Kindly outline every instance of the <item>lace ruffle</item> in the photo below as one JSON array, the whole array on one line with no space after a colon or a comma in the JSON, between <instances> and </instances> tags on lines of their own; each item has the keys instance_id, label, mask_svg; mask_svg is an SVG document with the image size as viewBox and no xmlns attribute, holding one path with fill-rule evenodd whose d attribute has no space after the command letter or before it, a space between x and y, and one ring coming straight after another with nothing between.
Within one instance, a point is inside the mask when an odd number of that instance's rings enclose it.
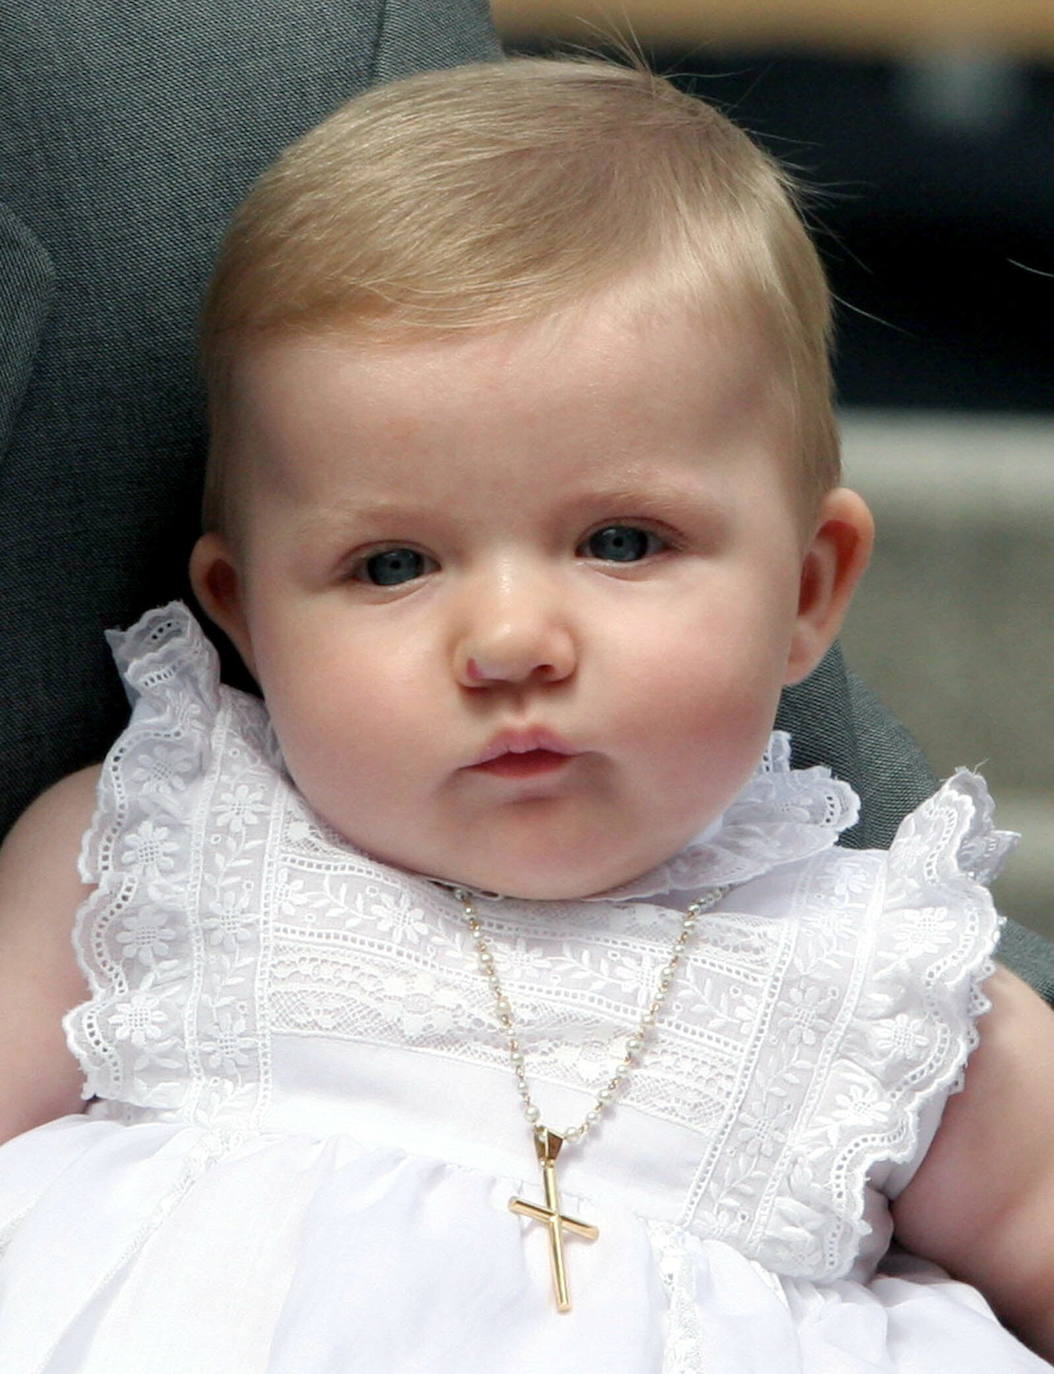
<instances>
[{"instance_id":1,"label":"lace ruffle","mask_svg":"<svg viewBox=\"0 0 1054 1374\"><path fill-rule=\"evenodd\" d=\"M856 1067L874 1064L890 1098L890 1120L883 1132L846 1130L834 1171L835 1185L854 1201L840 1269L846 1268L854 1236L866 1229L859 1206L867 1171L880 1159L902 1164L917 1158L920 1120L928 1104L962 1088L968 1056L980 1041L976 1020L992 1007L982 987L994 970L993 954L1004 918L999 915L987 887L1018 842L1019 835L994 828L994 806L983 778L962 768L901 823L888 855L884 918L875 950L872 987L864 998L847 1047L856 1046Z\"/></svg>"},{"instance_id":2,"label":"lace ruffle","mask_svg":"<svg viewBox=\"0 0 1054 1374\"><path fill-rule=\"evenodd\" d=\"M960 1085L966 1060L979 1039L975 1021L990 1005L982 990L1001 921L981 880L992 877L1017 837L993 828L991 802L982 778L960 771L902 823L888 856L875 852L837 854L818 863L806 902L815 916L807 917L788 965L776 1006L794 1013L781 1036L770 1037L736 1116L740 1126L734 1149L700 1189L699 1215L705 1229L783 1275L829 1280L848 1274L870 1227L864 1216L869 1173L879 1164L917 1161L920 1116L929 1102L939 1101ZM875 891L870 920L865 910L868 889ZM796 1120L790 1113L806 1101L809 1111ZM843 999L831 993L841 983Z\"/></svg>"},{"instance_id":3,"label":"lace ruffle","mask_svg":"<svg viewBox=\"0 0 1054 1374\"><path fill-rule=\"evenodd\" d=\"M994 827L994 804L982 776L961 768L940 789L902 822L890 851L887 902L926 953L939 954L934 948L936 928L954 915L956 939L950 941L944 958L935 957L920 970L931 1014L940 1018L956 1000L953 989L966 990L969 1013L967 1052L975 1048L979 1037L974 1023L991 1005L981 986L994 970L992 954L1005 919L997 913L988 887L1019 842L1020 835ZM948 1069L942 1081L957 1092L962 1086L963 1066L953 1075Z\"/></svg>"},{"instance_id":4,"label":"lace ruffle","mask_svg":"<svg viewBox=\"0 0 1054 1374\"><path fill-rule=\"evenodd\" d=\"M68 1014L65 1024L69 1044L85 1071L84 1095L121 1103L131 1119L140 1106L218 1122L224 1107L251 1120L264 1078L263 1045L253 991L260 950L259 922L252 885L243 879L238 831L244 809L255 804L246 783L219 779L211 765L218 751L248 772L274 772L278 753L261 702L220 685L217 654L185 606L174 603L149 613L128 631L107 634L133 705L131 722L102 765L94 820L81 849L80 874L97 888L78 914L75 941L92 1000ZM204 818L215 804L217 785L225 788L231 833L204 837Z\"/></svg>"}]
</instances>

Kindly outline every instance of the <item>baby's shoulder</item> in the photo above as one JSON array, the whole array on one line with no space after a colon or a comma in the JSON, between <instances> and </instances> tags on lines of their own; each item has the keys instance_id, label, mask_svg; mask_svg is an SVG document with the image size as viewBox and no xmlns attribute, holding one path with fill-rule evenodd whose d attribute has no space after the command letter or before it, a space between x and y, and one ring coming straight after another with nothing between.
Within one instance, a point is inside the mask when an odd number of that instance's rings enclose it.
<instances>
[{"instance_id":1,"label":"baby's shoulder","mask_svg":"<svg viewBox=\"0 0 1054 1374\"><path fill-rule=\"evenodd\" d=\"M0 1114L0 1141L62 1113L77 1110L82 1076L65 1045L60 1022L65 1013L87 998L88 990L71 941L75 915L91 889L81 879L78 862L83 833L91 823L99 768L94 766L65 778L39 797L16 823L0 849L0 1003L4 1013L0 1026L0 1065L7 1090Z\"/></svg>"},{"instance_id":2,"label":"baby's shoulder","mask_svg":"<svg viewBox=\"0 0 1054 1374\"><path fill-rule=\"evenodd\" d=\"M83 837L92 820L100 765L94 765L67 776L38 797L23 814L0 846L0 956L9 967L11 960L34 958L38 964L48 957L76 967L70 937L75 912L92 890L81 878L78 861Z\"/></svg>"},{"instance_id":3,"label":"baby's shoulder","mask_svg":"<svg viewBox=\"0 0 1054 1374\"><path fill-rule=\"evenodd\" d=\"M70 936L76 911L92 889L82 881L78 862L83 836L91 823L100 768L97 764L68 776L44 792L27 808L0 846L0 960L8 970L16 965L46 977L49 963L62 967L68 982L77 969Z\"/></svg>"},{"instance_id":4,"label":"baby's shoulder","mask_svg":"<svg viewBox=\"0 0 1054 1374\"><path fill-rule=\"evenodd\" d=\"M0 848L0 922L4 914L3 907L11 893L22 897L39 887L75 891L79 901L84 894L78 870L78 858L83 836L92 820L101 765L95 764L69 775L46 790L30 805L13 827Z\"/></svg>"}]
</instances>

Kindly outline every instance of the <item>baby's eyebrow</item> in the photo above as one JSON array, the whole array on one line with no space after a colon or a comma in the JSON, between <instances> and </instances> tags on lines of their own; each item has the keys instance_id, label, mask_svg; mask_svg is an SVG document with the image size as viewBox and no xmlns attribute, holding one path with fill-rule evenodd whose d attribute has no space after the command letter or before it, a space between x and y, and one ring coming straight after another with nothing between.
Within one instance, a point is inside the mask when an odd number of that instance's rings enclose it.
<instances>
[{"instance_id":1,"label":"baby's eyebrow","mask_svg":"<svg viewBox=\"0 0 1054 1374\"><path fill-rule=\"evenodd\" d=\"M582 505L609 509L614 512L631 513L642 515L668 515L680 509L689 509L698 513L718 513L720 509L719 495L704 484L689 480L661 479L650 477L639 482L592 489L581 494L580 499Z\"/></svg>"},{"instance_id":2,"label":"baby's eyebrow","mask_svg":"<svg viewBox=\"0 0 1054 1374\"><path fill-rule=\"evenodd\" d=\"M374 527L381 524L414 525L426 519L436 520L436 508L417 502L384 498L376 499L367 498L334 502L324 508L307 510L297 521L298 531L305 536L323 538Z\"/></svg>"}]
</instances>

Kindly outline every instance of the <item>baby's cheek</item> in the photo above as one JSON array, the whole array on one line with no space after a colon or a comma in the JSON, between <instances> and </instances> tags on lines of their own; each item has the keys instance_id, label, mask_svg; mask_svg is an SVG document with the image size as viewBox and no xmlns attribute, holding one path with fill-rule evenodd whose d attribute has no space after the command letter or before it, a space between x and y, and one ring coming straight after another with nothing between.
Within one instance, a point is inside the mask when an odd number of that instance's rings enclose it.
<instances>
[{"instance_id":1,"label":"baby's cheek","mask_svg":"<svg viewBox=\"0 0 1054 1374\"><path fill-rule=\"evenodd\" d=\"M648 699L647 715L639 720L641 745L648 753L653 767L665 774L669 787L680 789L687 799L694 789L716 796L722 807L749 778L770 738L780 687L774 675L755 666L753 678L730 669L728 664L716 663L704 673L672 671L658 679Z\"/></svg>"}]
</instances>

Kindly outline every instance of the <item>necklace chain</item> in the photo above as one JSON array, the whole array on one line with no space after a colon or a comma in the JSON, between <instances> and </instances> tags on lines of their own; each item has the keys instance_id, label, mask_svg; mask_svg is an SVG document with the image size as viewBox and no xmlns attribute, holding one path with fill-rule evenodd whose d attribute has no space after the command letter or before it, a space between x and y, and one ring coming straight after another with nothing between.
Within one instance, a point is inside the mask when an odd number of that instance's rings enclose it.
<instances>
[{"instance_id":1,"label":"necklace chain","mask_svg":"<svg viewBox=\"0 0 1054 1374\"><path fill-rule=\"evenodd\" d=\"M624 1054L607 1083L599 1090L595 1102L578 1125L566 1128L560 1135L566 1141L581 1141L597 1122L619 1093L638 1062L667 1000L677 971L701 914L713 907L731 888L725 886L712 889L707 896L692 903L682 915L681 926L666 964L660 973L656 992L632 1034L626 1040ZM464 888L454 888L454 896L461 904L475 945L479 966L493 993L497 1017L504 1036L524 1115L537 1140L546 1133L538 1106L534 1102L526 1075L525 1060L513 1011L496 968L491 940L484 932L471 895Z\"/></svg>"}]
</instances>

